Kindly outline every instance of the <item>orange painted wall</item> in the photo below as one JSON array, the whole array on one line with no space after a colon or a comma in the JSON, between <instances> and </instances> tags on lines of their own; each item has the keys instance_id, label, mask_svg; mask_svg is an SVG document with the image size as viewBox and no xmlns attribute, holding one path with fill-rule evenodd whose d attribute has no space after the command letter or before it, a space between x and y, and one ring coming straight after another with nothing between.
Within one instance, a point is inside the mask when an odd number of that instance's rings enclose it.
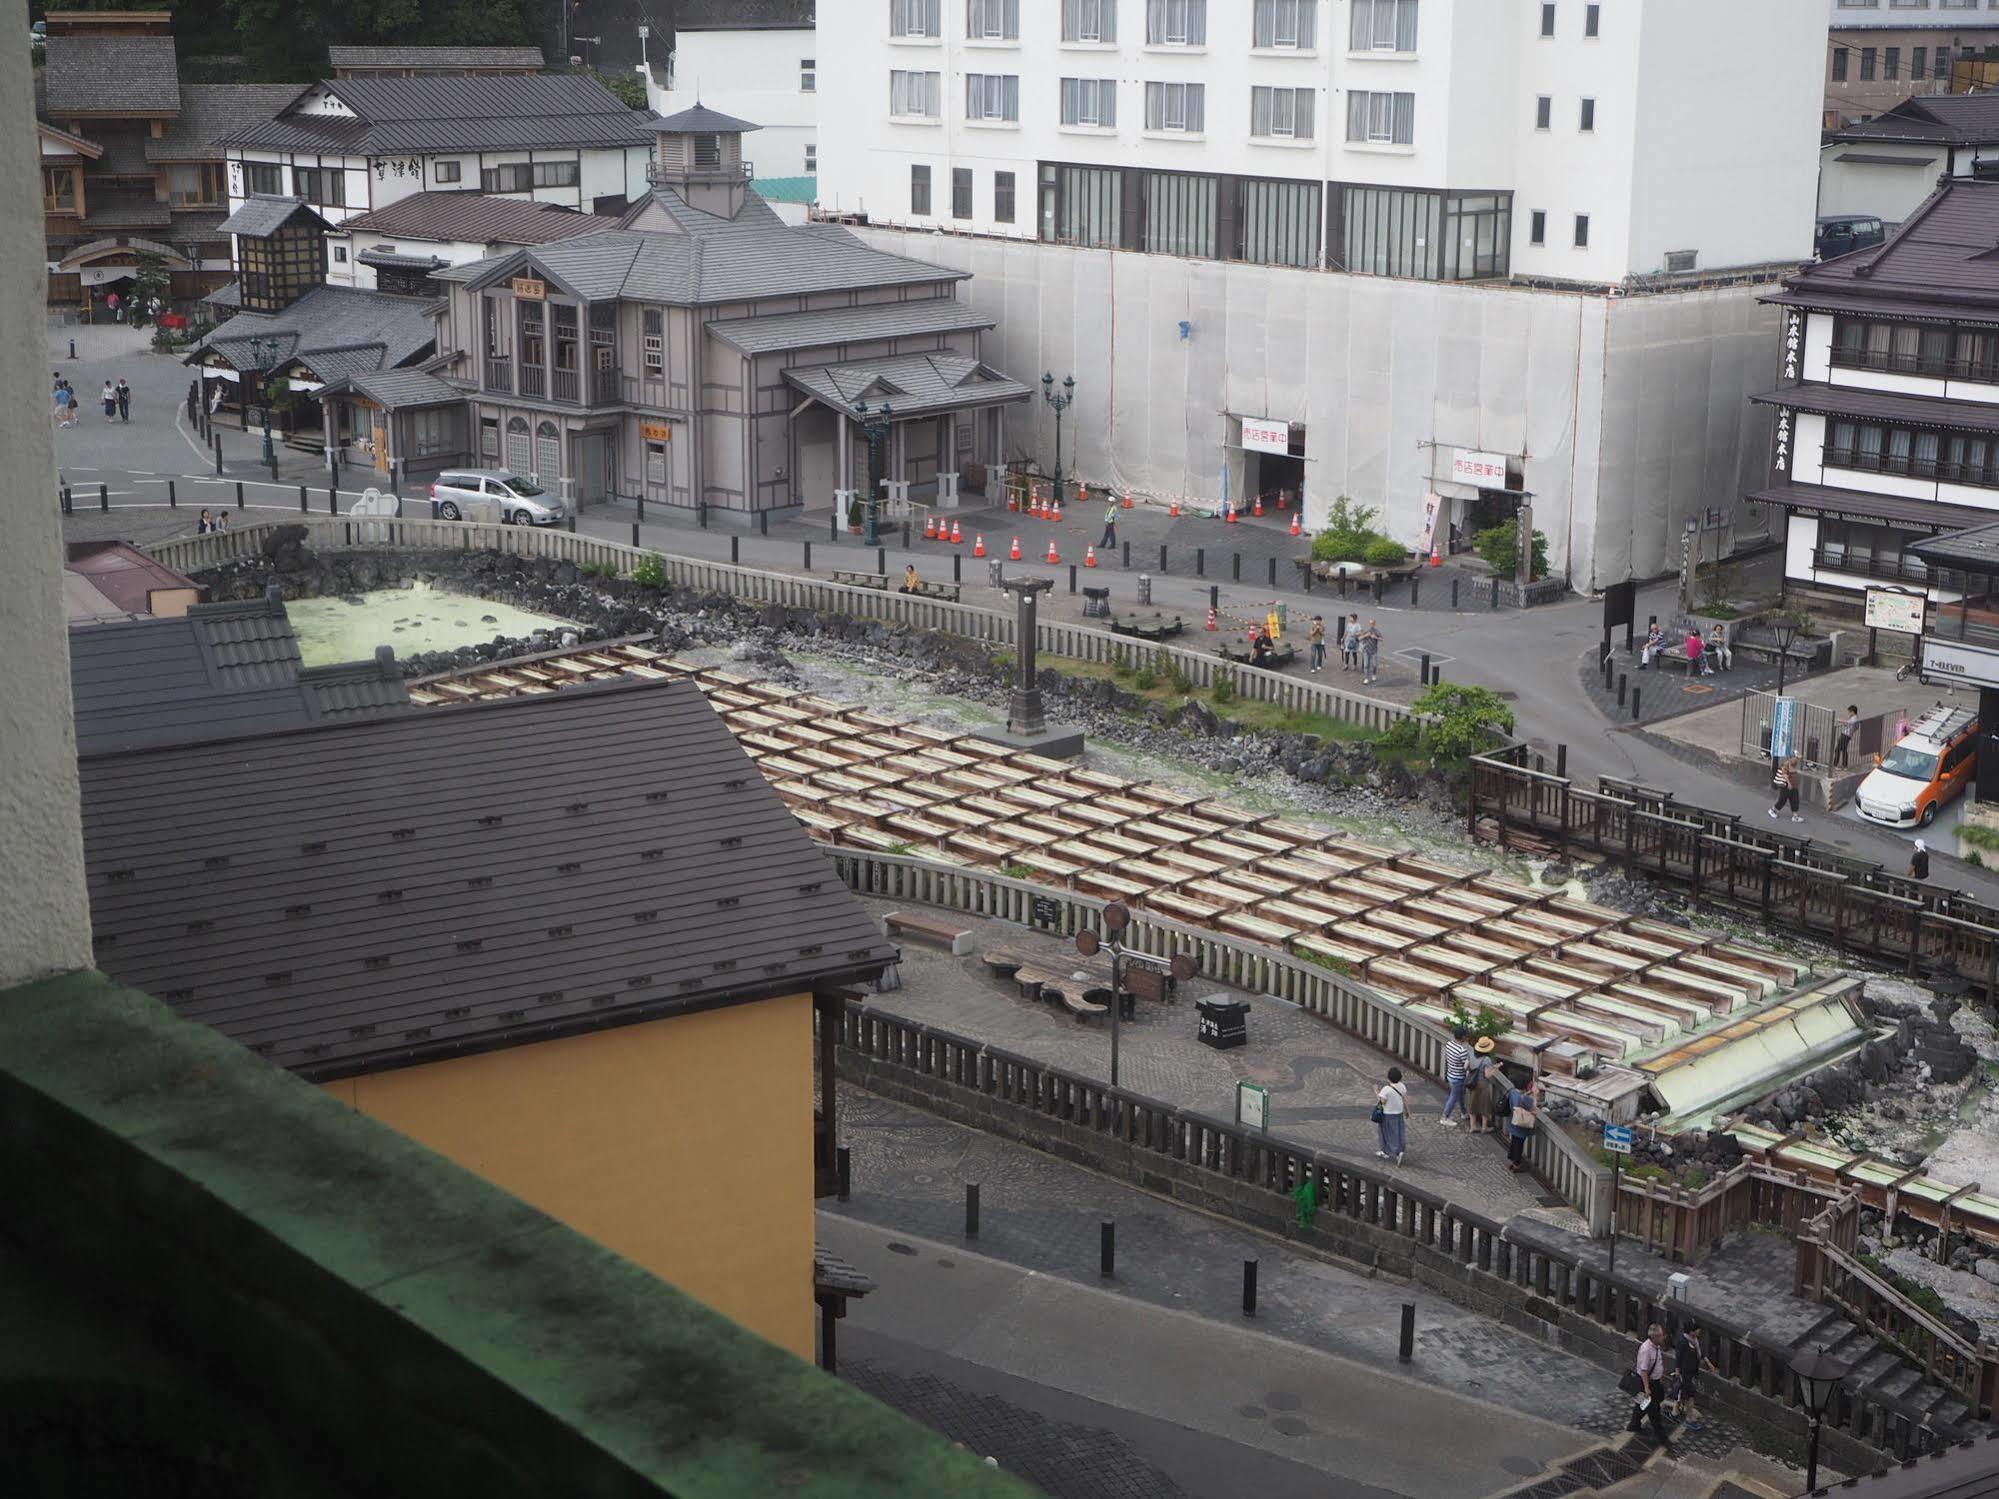
<instances>
[{"instance_id":1,"label":"orange painted wall","mask_svg":"<svg viewBox=\"0 0 1999 1499\"><path fill-rule=\"evenodd\" d=\"M811 999L801 994L330 1083L328 1091L645 1267L762 1336L806 1359L814 1357Z\"/></svg>"}]
</instances>

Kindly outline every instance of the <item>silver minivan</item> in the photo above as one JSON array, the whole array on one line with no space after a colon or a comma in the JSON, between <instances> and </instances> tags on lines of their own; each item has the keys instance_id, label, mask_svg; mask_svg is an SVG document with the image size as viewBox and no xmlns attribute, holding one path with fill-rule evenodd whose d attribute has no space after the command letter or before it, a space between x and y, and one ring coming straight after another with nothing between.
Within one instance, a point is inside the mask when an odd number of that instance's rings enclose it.
<instances>
[{"instance_id":1,"label":"silver minivan","mask_svg":"<svg viewBox=\"0 0 1999 1499\"><path fill-rule=\"evenodd\" d=\"M502 522L526 525L551 525L561 523L568 515L563 502L527 478L506 469L468 469L441 472L429 491L436 518L455 521L484 511L488 505L497 506Z\"/></svg>"}]
</instances>

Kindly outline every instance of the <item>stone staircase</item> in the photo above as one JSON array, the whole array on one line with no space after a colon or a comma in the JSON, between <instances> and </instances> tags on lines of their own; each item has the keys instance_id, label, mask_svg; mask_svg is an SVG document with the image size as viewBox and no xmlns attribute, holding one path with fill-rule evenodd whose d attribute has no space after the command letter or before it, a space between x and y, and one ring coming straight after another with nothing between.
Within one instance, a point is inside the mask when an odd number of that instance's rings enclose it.
<instances>
[{"instance_id":1,"label":"stone staircase","mask_svg":"<svg viewBox=\"0 0 1999 1499\"><path fill-rule=\"evenodd\" d=\"M1993 1423L1976 1417L1965 1400L1948 1387L1927 1380L1922 1371L1835 1309L1813 1308L1825 1313L1791 1345L1794 1354L1822 1347L1854 1369L1847 1381L1849 1388L1886 1403L1938 1435L1938 1446L1982 1437L1993 1429Z\"/></svg>"}]
</instances>

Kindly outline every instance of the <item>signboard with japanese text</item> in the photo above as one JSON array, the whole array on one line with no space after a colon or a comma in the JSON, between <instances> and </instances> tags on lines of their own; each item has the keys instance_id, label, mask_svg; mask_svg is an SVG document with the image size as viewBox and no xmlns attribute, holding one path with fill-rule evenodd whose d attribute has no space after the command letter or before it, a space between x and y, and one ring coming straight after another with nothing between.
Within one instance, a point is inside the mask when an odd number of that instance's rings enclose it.
<instances>
[{"instance_id":1,"label":"signboard with japanese text","mask_svg":"<svg viewBox=\"0 0 1999 1499\"><path fill-rule=\"evenodd\" d=\"M670 424L651 422L640 422L640 431L642 440L654 442L666 442L671 440L672 430Z\"/></svg>"},{"instance_id":2,"label":"signboard with japanese text","mask_svg":"<svg viewBox=\"0 0 1999 1499\"><path fill-rule=\"evenodd\" d=\"M1436 527L1441 505L1441 496L1431 491L1425 498L1424 516L1419 549L1419 557L1426 558L1430 556L1436 544Z\"/></svg>"},{"instance_id":3,"label":"signboard with japanese text","mask_svg":"<svg viewBox=\"0 0 1999 1499\"><path fill-rule=\"evenodd\" d=\"M1797 699L1787 696L1774 699L1772 704L1770 730L1769 753L1772 760L1782 759L1794 753L1797 727Z\"/></svg>"},{"instance_id":4,"label":"signboard with japanese text","mask_svg":"<svg viewBox=\"0 0 1999 1499\"><path fill-rule=\"evenodd\" d=\"M546 283L540 279L529 277L513 277L510 282L510 289L516 297L525 300L544 300L546 295Z\"/></svg>"},{"instance_id":5,"label":"signboard with japanese text","mask_svg":"<svg viewBox=\"0 0 1999 1499\"><path fill-rule=\"evenodd\" d=\"M1787 314L1785 332L1783 366L1784 378L1788 380L1798 380L1801 366L1803 327L1803 315L1800 309L1792 308Z\"/></svg>"},{"instance_id":6,"label":"signboard with japanese text","mask_svg":"<svg viewBox=\"0 0 1999 1499\"><path fill-rule=\"evenodd\" d=\"M1927 598L1925 594L1886 588L1869 588L1865 595L1865 625L1871 629L1882 629L1920 635L1925 630Z\"/></svg>"},{"instance_id":7,"label":"signboard with japanese text","mask_svg":"<svg viewBox=\"0 0 1999 1499\"><path fill-rule=\"evenodd\" d=\"M1247 450L1272 453L1281 455L1289 453L1289 423L1263 418L1246 418L1242 419L1242 446Z\"/></svg>"},{"instance_id":8,"label":"signboard with japanese text","mask_svg":"<svg viewBox=\"0 0 1999 1499\"><path fill-rule=\"evenodd\" d=\"M1634 1136L1634 1127L1629 1125L1615 1125L1606 1123L1603 1127L1602 1146L1606 1153L1628 1155L1633 1152Z\"/></svg>"},{"instance_id":9,"label":"signboard with japanese text","mask_svg":"<svg viewBox=\"0 0 1999 1499\"><path fill-rule=\"evenodd\" d=\"M1501 454L1469 450L1453 450L1450 477L1452 481L1484 488L1505 488L1508 482L1506 457Z\"/></svg>"},{"instance_id":10,"label":"signboard with japanese text","mask_svg":"<svg viewBox=\"0 0 1999 1499\"><path fill-rule=\"evenodd\" d=\"M1779 407L1777 415L1773 468L1779 472L1788 472L1790 456L1792 428L1792 413L1790 409Z\"/></svg>"}]
</instances>

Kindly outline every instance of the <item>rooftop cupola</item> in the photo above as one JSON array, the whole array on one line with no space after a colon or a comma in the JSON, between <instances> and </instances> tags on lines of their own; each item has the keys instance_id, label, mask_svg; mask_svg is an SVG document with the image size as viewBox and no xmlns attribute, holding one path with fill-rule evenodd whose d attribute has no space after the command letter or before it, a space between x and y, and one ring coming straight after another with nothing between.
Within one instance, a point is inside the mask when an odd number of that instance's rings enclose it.
<instances>
[{"instance_id":1,"label":"rooftop cupola","mask_svg":"<svg viewBox=\"0 0 1999 1499\"><path fill-rule=\"evenodd\" d=\"M660 120L654 128L657 140L650 178L654 186L671 188L692 207L721 218L734 219L741 210L752 168L742 157L742 136L760 126L698 105Z\"/></svg>"}]
</instances>

